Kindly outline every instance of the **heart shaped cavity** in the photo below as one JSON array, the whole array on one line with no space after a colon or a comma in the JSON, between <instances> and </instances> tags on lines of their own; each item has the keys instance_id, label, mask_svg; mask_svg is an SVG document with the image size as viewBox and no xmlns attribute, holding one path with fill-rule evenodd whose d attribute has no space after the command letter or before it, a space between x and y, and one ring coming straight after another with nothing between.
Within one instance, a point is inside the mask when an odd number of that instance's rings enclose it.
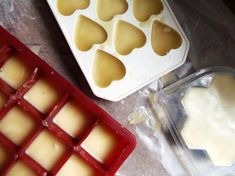
<instances>
[{"instance_id":1,"label":"heart shaped cavity","mask_svg":"<svg viewBox=\"0 0 235 176\"><path fill-rule=\"evenodd\" d=\"M90 0L57 0L57 6L58 10L62 15L67 16L71 15L78 9L85 9L89 6L90 2Z\"/></svg>"},{"instance_id":2,"label":"heart shaped cavity","mask_svg":"<svg viewBox=\"0 0 235 176\"><path fill-rule=\"evenodd\" d=\"M100 44L106 41L107 37L107 33L103 27L94 21L82 15L80 15L78 19L78 22L76 27L75 36L75 42L78 49L82 51L87 51L95 44Z\"/></svg>"},{"instance_id":3,"label":"heart shaped cavity","mask_svg":"<svg viewBox=\"0 0 235 176\"><path fill-rule=\"evenodd\" d=\"M96 85L102 88L108 87L114 80L120 80L124 77L126 73L126 69L123 63L114 56L106 52L101 50L97 50L95 54L94 62L93 67L93 78Z\"/></svg>"},{"instance_id":4,"label":"heart shaped cavity","mask_svg":"<svg viewBox=\"0 0 235 176\"><path fill-rule=\"evenodd\" d=\"M112 20L115 15L122 14L126 12L128 8L128 4L127 4L126 0L114 0L116 1L110 0L97 0L97 13L100 19L104 21L108 21Z\"/></svg>"},{"instance_id":5,"label":"heart shaped cavity","mask_svg":"<svg viewBox=\"0 0 235 176\"><path fill-rule=\"evenodd\" d=\"M182 43L182 39L178 32L172 28L167 25L155 20L153 24L152 30L151 41L152 47L153 49L158 55L163 56L167 54L170 50L179 48L180 47Z\"/></svg>"},{"instance_id":6,"label":"heart shaped cavity","mask_svg":"<svg viewBox=\"0 0 235 176\"><path fill-rule=\"evenodd\" d=\"M146 37L143 31L131 24L122 20L119 20L117 23L115 31L114 43L116 51L120 54L123 55L127 55L132 52L132 50L136 48L140 48L144 46L146 42Z\"/></svg>"},{"instance_id":7,"label":"heart shaped cavity","mask_svg":"<svg viewBox=\"0 0 235 176\"><path fill-rule=\"evenodd\" d=\"M136 19L141 22L147 21L152 15L155 15L160 14L163 9L164 8L162 3L161 0L134 0L133 3L133 12Z\"/></svg>"}]
</instances>

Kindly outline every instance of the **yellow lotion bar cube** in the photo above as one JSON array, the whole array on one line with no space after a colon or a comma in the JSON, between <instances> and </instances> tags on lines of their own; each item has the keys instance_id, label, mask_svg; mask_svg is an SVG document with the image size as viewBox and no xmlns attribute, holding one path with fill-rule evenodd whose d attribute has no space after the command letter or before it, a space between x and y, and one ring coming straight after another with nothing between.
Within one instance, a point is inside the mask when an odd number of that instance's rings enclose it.
<instances>
[{"instance_id":1,"label":"yellow lotion bar cube","mask_svg":"<svg viewBox=\"0 0 235 176\"><path fill-rule=\"evenodd\" d=\"M73 137L76 137L80 135L87 126L88 124L89 126L89 118L87 112L76 104L75 102L71 101L70 101L63 107L55 117L53 120L54 122L55 123L70 135Z\"/></svg>"},{"instance_id":2,"label":"yellow lotion bar cube","mask_svg":"<svg viewBox=\"0 0 235 176\"><path fill-rule=\"evenodd\" d=\"M32 169L24 163L21 161L17 161L7 174L7 176L37 176L37 175L33 169Z\"/></svg>"},{"instance_id":3,"label":"yellow lotion bar cube","mask_svg":"<svg viewBox=\"0 0 235 176\"><path fill-rule=\"evenodd\" d=\"M64 153L66 149L64 144L62 143L58 140L51 134L47 131L42 131L35 139L26 150L26 154L28 155L37 162L43 167L48 170L52 170L55 164L57 163Z\"/></svg>"},{"instance_id":4,"label":"yellow lotion bar cube","mask_svg":"<svg viewBox=\"0 0 235 176\"><path fill-rule=\"evenodd\" d=\"M22 144L27 136L32 132L36 125L35 121L34 121L32 116L20 109L19 107L15 106L0 120L0 132L6 136L8 138L14 143L17 145L18 145Z\"/></svg>"},{"instance_id":5,"label":"yellow lotion bar cube","mask_svg":"<svg viewBox=\"0 0 235 176\"><path fill-rule=\"evenodd\" d=\"M0 145L0 171L1 169L4 165L5 165L7 161L9 156L7 152L3 147L3 146Z\"/></svg>"},{"instance_id":6,"label":"yellow lotion bar cube","mask_svg":"<svg viewBox=\"0 0 235 176\"><path fill-rule=\"evenodd\" d=\"M50 82L44 79L41 79L37 81L28 92L24 95L24 99L28 101L31 104L38 110L42 113L48 113L51 109L56 103L59 99L60 98L60 94L56 88L49 83Z\"/></svg>"},{"instance_id":7,"label":"yellow lotion bar cube","mask_svg":"<svg viewBox=\"0 0 235 176\"><path fill-rule=\"evenodd\" d=\"M78 176L93 176L95 172L93 168L90 166L83 160L77 156L76 155L72 155L68 160L62 167L58 173L57 172L57 176L73 176L71 175Z\"/></svg>"},{"instance_id":8,"label":"yellow lotion bar cube","mask_svg":"<svg viewBox=\"0 0 235 176\"><path fill-rule=\"evenodd\" d=\"M104 126L100 125L99 125L95 127L84 141L81 146L92 156L98 161L102 163L104 163L107 158L114 150L117 144L117 140L115 135L111 134Z\"/></svg>"},{"instance_id":9,"label":"yellow lotion bar cube","mask_svg":"<svg viewBox=\"0 0 235 176\"><path fill-rule=\"evenodd\" d=\"M21 86L22 86L24 82L28 79L30 75L30 71L26 66L21 60L21 59L15 56L14 56L10 58L5 62L5 63L0 70L0 78L3 80L13 88L16 90L17 89Z\"/></svg>"}]
</instances>

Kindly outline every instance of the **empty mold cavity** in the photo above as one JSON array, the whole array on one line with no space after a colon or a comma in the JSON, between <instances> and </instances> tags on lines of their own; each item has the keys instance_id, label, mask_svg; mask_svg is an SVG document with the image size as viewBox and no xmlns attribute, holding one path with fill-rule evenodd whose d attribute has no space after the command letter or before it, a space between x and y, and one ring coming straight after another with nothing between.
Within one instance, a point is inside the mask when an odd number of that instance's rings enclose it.
<instances>
[{"instance_id":1,"label":"empty mold cavity","mask_svg":"<svg viewBox=\"0 0 235 176\"><path fill-rule=\"evenodd\" d=\"M9 159L9 154L5 148L0 144L0 171L5 164L6 164Z\"/></svg>"},{"instance_id":2,"label":"empty mold cavity","mask_svg":"<svg viewBox=\"0 0 235 176\"><path fill-rule=\"evenodd\" d=\"M93 78L96 85L102 88L108 87L112 82L112 81L119 80L123 79L126 73L126 69L123 63L114 56L101 50L97 50L95 54L93 66Z\"/></svg>"},{"instance_id":3,"label":"empty mold cavity","mask_svg":"<svg viewBox=\"0 0 235 176\"><path fill-rule=\"evenodd\" d=\"M235 143L234 139L235 129L235 120L234 115L235 111L234 107L235 103L235 95L234 91L235 87L235 79L228 75L218 75L214 77L214 78L209 88L200 88L194 87L190 89L183 98L182 101L186 111L187 117L186 121L182 129L181 134L188 148L193 149L206 150L212 162L216 166L230 166L234 163L235 159Z\"/></svg>"},{"instance_id":4,"label":"empty mold cavity","mask_svg":"<svg viewBox=\"0 0 235 176\"><path fill-rule=\"evenodd\" d=\"M99 18L104 21L109 21L113 19L114 17L114 16L122 14L126 12L128 8L128 4L126 0L114 0L116 1L110 0L97 0L97 13Z\"/></svg>"},{"instance_id":5,"label":"empty mold cavity","mask_svg":"<svg viewBox=\"0 0 235 176\"><path fill-rule=\"evenodd\" d=\"M180 47L182 43L182 39L180 35L177 31L165 24L156 20L153 23L152 29L151 42L153 50L159 55L162 56L166 55L170 50L179 48Z\"/></svg>"},{"instance_id":6,"label":"empty mold cavity","mask_svg":"<svg viewBox=\"0 0 235 176\"><path fill-rule=\"evenodd\" d=\"M0 69L0 78L6 82L9 85L16 90L17 89L21 86L22 86L25 81L29 78L31 71L25 64L21 59L19 56L13 56L9 58Z\"/></svg>"},{"instance_id":7,"label":"empty mold cavity","mask_svg":"<svg viewBox=\"0 0 235 176\"><path fill-rule=\"evenodd\" d=\"M51 171L55 165L64 154L66 151L66 146L62 143L48 131L44 130L36 137L25 151L28 156L29 156L43 167L48 170Z\"/></svg>"},{"instance_id":8,"label":"empty mold cavity","mask_svg":"<svg viewBox=\"0 0 235 176\"><path fill-rule=\"evenodd\" d=\"M7 96L3 93L0 91L0 110L1 110L7 101Z\"/></svg>"},{"instance_id":9,"label":"empty mold cavity","mask_svg":"<svg viewBox=\"0 0 235 176\"><path fill-rule=\"evenodd\" d=\"M39 111L42 113L48 113L59 100L61 96L61 92L55 86L50 83L50 81L43 78L42 78L38 80L37 81L29 90L24 96L25 101L26 100L32 105Z\"/></svg>"},{"instance_id":10,"label":"empty mold cavity","mask_svg":"<svg viewBox=\"0 0 235 176\"><path fill-rule=\"evenodd\" d=\"M93 176L95 175L95 171L85 160L78 156L74 154L66 161L66 162L62 167L57 174L57 176L63 176L74 175L89 176Z\"/></svg>"},{"instance_id":11,"label":"empty mold cavity","mask_svg":"<svg viewBox=\"0 0 235 176\"><path fill-rule=\"evenodd\" d=\"M36 172L31 168L25 164L25 163L21 161L17 161L11 168L7 174L5 175L8 176L37 176Z\"/></svg>"},{"instance_id":12,"label":"empty mold cavity","mask_svg":"<svg viewBox=\"0 0 235 176\"><path fill-rule=\"evenodd\" d=\"M0 121L0 132L3 134L14 143L17 145L21 145L30 134L35 128L36 127L36 123L31 115L21 109L17 106L15 106L9 110L6 114Z\"/></svg>"},{"instance_id":13,"label":"empty mold cavity","mask_svg":"<svg viewBox=\"0 0 235 176\"><path fill-rule=\"evenodd\" d=\"M146 42L146 37L143 31L135 26L125 21L121 20L119 20L116 25L114 40L114 42L115 48L118 53L122 55L127 55L131 53L133 49L138 48L140 48L144 46Z\"/></svg>"},{"instance_id":14,"label":"empty mold cavity","mask_svg":"<svg viewBox=\"0 0 235 176\"><path fill-rule=\"evenodd\" d=\"M81 51L87 51L95 44L100 44L105 42L107 38L107 33L103 27L99 24L89 18L82 15L81 14L78 18L77 27L76 25L75 34L75 41L77 48Z\"/></svg>"},{"instance_id":15,"label":"empty mold cavity","mask_svg":"<svg viewBox=\"0 0 235 176\"><path fill-rule=\"evenodd\" d=\"M84 149L92 156L98 161L101 163L105 163L112 153L117 149L118 145L118 138L114 132L110 130L105 126L100 124L100 125L95 126L87 137L82 143L81 145L83 149Z\"/></svg>"},{"instance_id":16,"label":"empty mold cavity","mask_svg":"<svg viewBox=\"0 0 235 176\"><path fill-rule=\"evenodd\" d=\"M57 125L71 136L75 138L81 136L90 126L94 120L91 116L89 112L76 102L73 100L71 100L67 103L66 103L54 118L53 121Z\"/></svg>"},{"instance_id":17,"label":"empty mold cavity","mask_svg":"<svg viewBox=\"0 0 235 176\"><path fill-rule=\"evenodd\" d=\"M157 15L161 13L164 7L161 1L162 0L133 0L133 12L135 17L138 21L143 22L147 21L152 15Z\"/></svg>"},{"instance_id":18,"label":"empty mold cavity","mask_svg":"<svg viewBox=\"0 0 235 176\"><path fill-rule=\"evenodd\" d=\"M58 10L62 15L67 16L71 15L78 9L84 9L88 8L89 4L90 4L90 0L57 0L57 6Z\"/></svg>"}]
</instances>

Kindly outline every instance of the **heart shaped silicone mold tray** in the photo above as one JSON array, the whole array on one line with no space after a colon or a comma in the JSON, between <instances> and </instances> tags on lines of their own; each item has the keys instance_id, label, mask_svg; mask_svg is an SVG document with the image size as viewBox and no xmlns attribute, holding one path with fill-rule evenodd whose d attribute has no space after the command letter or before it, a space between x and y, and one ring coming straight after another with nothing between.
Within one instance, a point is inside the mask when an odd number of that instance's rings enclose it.
<instances>
[{"instance_id":1,"label":"heart shaped silicone mold tray","mask_svg":"<svg viewBox=\"0 0 235 176\"><path fill-rule=\"evenodd\" d=\"M189 47L189 43L185 35L172 12L166 0L119 0L114 2L110 0L98 0L90 1L89 5L82 9L81 8L73 9L73 13L69 16L65 16L58 4L59 0L47 0L63 32L74 55L82 70L89 84L95 95L102 98L113 101L118 101L144 86L154 80L183 64L187 56ZM120 64L110 64L114 59L106 59L106 68L107 72L97 73L98 68L96 55L97 51L101 51L112 56ZM113 73L117 74L119 71L119 76L111 76L107 74ZM120 67L116 65L123 65L125 68ZM68 8L66 3L64 7ZM101 77L102 74L107 76L102 76L104 80Z\"/></svg>"}]
</instances>

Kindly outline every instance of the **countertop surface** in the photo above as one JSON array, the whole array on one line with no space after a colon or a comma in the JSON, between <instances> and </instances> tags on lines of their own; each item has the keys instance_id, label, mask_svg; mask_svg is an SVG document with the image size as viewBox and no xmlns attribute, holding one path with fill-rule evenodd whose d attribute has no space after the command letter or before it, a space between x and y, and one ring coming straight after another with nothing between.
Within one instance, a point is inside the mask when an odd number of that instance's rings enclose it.
<instances>
[{"instance_id":1,"label":"countertop surface","mask_svg":"<svg viewBox=\"0 0 235 176\"><path fill-rule=\"evenodd\" d=\"M45 0L0 0L0 24L31 49L67 79L73 83L84 93L102 108L112 115L118 121L132 131L137 136L137 148L120 169L117 175L128 176L163 176L174 175L174 168L170 160L171 157L167 156L168 150L162 144L164 143L159 135L153 135L157 133L150 130L145 130L145 135L137 130L149 127L147 126L129 125L128 118L135 111L144 111L149 108L149 95L155 90L159 89L159 81L156 81L150 85L124 99L119 102L111 102L100 99L94 96L87 82L75 60L57 23L50 9ZM171 6L190 41L191 45L188 59L185 65L165 77L161 79L161 87L177 80L194 71L207 66L220 65L235 67L235 18L232 14L220 0L194 0L190 1L184 0L168 0Z\"/></svg>"}]
</instances>

